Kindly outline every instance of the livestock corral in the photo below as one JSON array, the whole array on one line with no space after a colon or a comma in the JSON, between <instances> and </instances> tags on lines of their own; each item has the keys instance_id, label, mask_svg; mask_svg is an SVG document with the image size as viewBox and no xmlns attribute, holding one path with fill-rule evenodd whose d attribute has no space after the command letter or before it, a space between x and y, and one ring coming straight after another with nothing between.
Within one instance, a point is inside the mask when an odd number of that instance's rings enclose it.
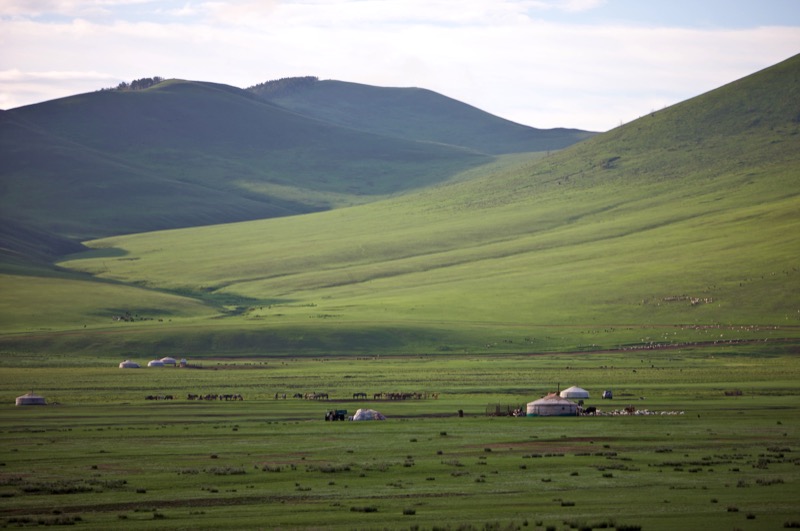
<instances>
[{"instance_id":1,"label":"livestock corral","mask_svg":"<svg viewBox=\"0 0 800 531\"><path fill-rule=\"evenodd\" d=\"M656 356L635 374L623 354L586 355L566 361L562 355L492 359L400 358L363 361L263 360L260 370L192 371L132 371L79 367L2 367L0 389L8 398L0 411L0 444L5 449L0 470L0 524L17 527L70 523L82 529L256 529L260 528L513 529L774 529L800 526L796 499L800 445L798 389L800 362L794 355L717 352ZM595 414L567 417L486 416L486 404L506 404L518 410L536 397L544 396L564 378L566 364L569 376L599 398L584 401L583 412L595 406ZM59 407L15 407L12 400L26 381ZM323 414L349 417L357 409L374 407L386 416L383 422L323 422ZM427 399L375 399L376 378L380 386L403 393L427 393ZM329 400L291 398L324 388ZM602 390L613 387L619 399L600 402ZM173 400L145 400L147 396L173 396ZM219 398L239 394L242 400Z\"/></svg>"}]
</instances>

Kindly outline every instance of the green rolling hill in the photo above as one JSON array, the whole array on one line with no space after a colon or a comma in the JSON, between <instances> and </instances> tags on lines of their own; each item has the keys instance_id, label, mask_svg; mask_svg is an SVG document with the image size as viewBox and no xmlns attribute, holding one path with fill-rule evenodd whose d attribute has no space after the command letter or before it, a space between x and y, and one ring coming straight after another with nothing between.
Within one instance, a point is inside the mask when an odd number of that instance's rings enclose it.
<instances>
[{"instance_id":1,"label":"green rolling hill","mask_svg":"<svg viewBox=\"0 0 800 531\"><path fill-rule=\"evenodd\" d=\"M0 315L15 316L0 340L2 352L23 357L29 352L74 352L115 356L125 352L150 351L199 355L535 352L745 344L763 350L796 348L800 331L800 121L800 55L771 68L555 153L506 155L419 190L362 205L289 217L103 238L86 243L93 250L72 256L58 265L89 276L69 284L49 278L46 293L37 278L6 275L0 281L18 296L0 306ZM25 296L47 307L46 325L38 321ZM142 317L137 322L111 322L123 310Z\"/></svg>"},{"instance_id":2,"label":"green rolling hill","mask_svg":"<svg viewBox=\"0 0 800 531\"><path fill-rule=\"evenodd\" d=\"M0 177L2 218L27 229L77 241L109 235L301 214L349 204L355 204L441 182L465 169L491 161L491 156L461 147L438 145L430 142L394 138L353 130L299 115L259 99L247 91L219 84L171 80L141 91L100 91L6 111L0 115ZM12 238L0 242L7 255L26 253ZM56 256L59 251L56 247L47 256Z\"/></svg>"},{"instance_id":3,"label":"green rolling hill","mask_svg":"<svg viewBox=\"0 0 800 531\"><path fill-rule=\"evenodd\" d=\"M382 87L332 80L319 80L312 76L277 80L250 87L249 91L264 99L296 112L343 126L388 136L460 146L490 154L543 151L562 149L592 136L591 132L566 128L538 129L511 122L427 89Z\"/></svg>"}]
</instances>

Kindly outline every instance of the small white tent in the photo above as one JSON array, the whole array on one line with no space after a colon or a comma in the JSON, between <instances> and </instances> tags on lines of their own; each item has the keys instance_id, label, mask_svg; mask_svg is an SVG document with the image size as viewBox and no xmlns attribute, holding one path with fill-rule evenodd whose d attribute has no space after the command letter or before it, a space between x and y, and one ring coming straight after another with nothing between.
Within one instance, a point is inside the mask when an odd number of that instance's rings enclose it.
<instances>
[{"instance_id":1,"label":"small white tent","mask_svg":"<svg viewBox=\"0 0 800 531\"><path fill-rule=\"evenodd\" d=\"M542 398L527 404L527 416L577 416L577 404L559 396L555 392Z\"/></svg>"},{"instance_id":2,"label":"small white tent","mask_svg":"<svg viewBox=\"0 0 800 531\"><path fill-rule=\"evenodd\" d=\"M35 394L31 392L16 398L16 406L33 405L46 405L46 401L44 397Z\"/></svg>"},{"instance_id":3,"label":"small white tent","mask_svg":"<svg viewBox=\"0 0 800 531\"><path fill-rule=\"evenodd\" d=\"M148 367L164 367L165 364L160 360L150 360L152 361L148 362Z\"/></svg>"},{"instance_id":4,"label":"small white tent","mask_svg":"<svg viewBox=\"0 0 800 531\"><path fill-rule=\"evenodd\" d=\"M170 365L175 366L177 363L176 359L175 359L171 357L165 357L160 360L164 365Z\"/></svg>"},{"instance_id":5,"label":"small white tent","mask_svg":"<svg viewBox=\"0 0 800 531\"><path fill-rule=\"evenodd\" d=\"M589 399L589 392L582 388L575 386L573 386L561 391L560 395L562 398L579 399Z\"/></svg>"},{"instance_id":6,"label":"small white tent","mask_svg":"<svg viewBox=\"0 0 800 531\"><path fill-rule=\"evenodd\" d=\"M120 361L119 368L140 368L139 364L130 360L125 360L121 362Z\"/></svg>"},{"instance_id":7,"label":"small white tent","mask_svg":"<svg viewBox=\"0 0 800 531\"><path fill-rule=\"evenodd\" d=\"M370 420L386 420L386 417L382 414L372 409L358 409L352 419L353 421Z\"/></svg>"}]
</instances>

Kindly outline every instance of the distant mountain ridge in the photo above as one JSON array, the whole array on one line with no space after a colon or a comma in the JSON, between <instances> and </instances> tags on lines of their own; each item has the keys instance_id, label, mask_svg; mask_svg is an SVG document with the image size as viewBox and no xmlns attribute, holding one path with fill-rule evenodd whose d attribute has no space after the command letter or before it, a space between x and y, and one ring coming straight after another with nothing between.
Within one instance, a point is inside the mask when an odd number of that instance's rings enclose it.
<instances>
[{"instance_id":1,"label":"distant mountain ridge","mask_svg":"<svg viewBox=\"0 0 800 531\"><path fill-rule=\"evenodd\" d=\"M110 89L8 110L0 114L0 185L4 192L0 200L0 216L11 229L0 234L0 256L24 256L27 251L11 233L47 234L76 241L103 236L300 214L356 203L441 182L465 169L489 162L495 149L478 149L455 142L434 142L408 134L388 134L393 126L366 128L336 123L314 113L302 114L258 96L255 92L215 83L160 79L138 90ZM482 135L487 146L497 144L500 125L513 130L523 127L478 113L470 124L461 123L473 147ZM449 109L468 106L439 96L425 108L433 117L436 105L447 105ZM49 254L44 246L38 249L35 256L57 256L64 245L56 245ZM391 117L393 110L386 109L378 114Z\"/></svg>"},{"instance_id":2,"label":"distant mountain ridge","mask_svg":"<svg viewBox=\"0 0 800 531\"><path fill-rule=\"evenodd\" d=\"M239 223L106 237L85 243L89 250L54 262L63 270L24 268L24 263L0 264L0 292L5 295L0 349L10 354L82 352L108 356L155 350L222 355L304 355L448 354L577 352L602 354L607 349L630 349L635 362L651 348L707 349L711 354L742 348L761 353L796 352L800 333L800 179L800 60L798 56L687 101L652 113L556 153L493 157L463 148L369 134L298 114L231 87L175 81L137 92L108 92L100 99L65 99L39 119L32 110L0 119L4 208L22 200L3 239L34 255L70 253L70 243L47 235L68 233L72 242L84 231L173 223L240 215L245 205L264 209L267 184L240 178L281 167L295 170L273 185L288 211L291 190L309 206L312 193L318 201L397 186L398 174L410 179L402 193L369 196L355 207ZM109 317L134 309L165 322L109 328ZM30 230L29 218L48 230ZM241 189L253 192L241 203Z\"/></svg>"},{"instance_id":3,"label":"distant mountain ridge","mask_svg":"<svg viewBox=\"0 0 800 531\"><path fill-rule=\"evenodd\" d=\"M430 90L419 88L382 87L334 80L321 80L313 76L276 79L246 89L266 100L298 113L347 127L383 135L461 146L478 151L495 155L508 153L559 150L592 136L593 132L567 128L537 129L504 119Z\"/></svg>"},{"instance_id":4,"label":"distant mountain ridge","mask_svg":"<svg viewBox=\"0 0 800 531\"><path fill-rule=\"evenodd\" d=\"M671 356L701 344L718 353L740 343L765 354L776 347L796 353L800 331L800 179L800 55L750 76L641 118L550 156L508 156L440 185L346 209L238 224L112 237L87 243L93 251L58 264L97 278L191 296L219 307L220 326L163 331L140 342L137 351L174 341L175 351L219 353L221 343L232 352L319 355L425 352L458 356L476 353L547 352L554 348L601 355L605 349L630 349L635 364L651 348L675 348ZM97 348L104 335L75 335L74 348Z\"/></svg>"},{"instance_id":5,"label":"distant mountain ridge","mask_svg":"<svg viewBox=\"0 0 800 531\"><path fill-rule=\"evenodd\" d=\"M294 215L363 202L445 181L460 171L491 161L494 153L562 147L583 137L573 135L554 143L519 142L537 132L428 91L384 89L339 82L319 82L314 78L296 78L247 90L216 83L150 78L113 88L0 112L0 188L0 220L9 228L0 234L0 258L30 256L31 247L20 244L26 234L51 235L55 238L37 237L36 259L58 256L65 245L46 245L64 238L75 241L112 235ZM373 116L366 127L364 112L354 113L352 122L324 116L320 108L337 109L340 117L364 91L373 95L364 100ZM306 110L301 113L286 100L272 101L266 96L296 95L303 92ZM444 138L434 124L448 121L448 115L457 131L450 129ZM303 87L317 87L326 87L315 102Z\"/></svg>"}]
</instances>

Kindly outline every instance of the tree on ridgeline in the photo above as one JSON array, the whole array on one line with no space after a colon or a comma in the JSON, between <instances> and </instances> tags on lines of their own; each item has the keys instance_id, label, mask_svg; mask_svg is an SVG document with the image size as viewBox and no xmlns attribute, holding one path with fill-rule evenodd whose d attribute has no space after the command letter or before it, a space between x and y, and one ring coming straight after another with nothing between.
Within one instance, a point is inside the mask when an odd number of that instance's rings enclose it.
<instances>
[{"instance_id":1,"label":"tree on ridgeline","mask_svg":"<svg viewBox=\"0 0 800 531\"><path fill-rule=\"evenodd\" d=\"M134 80L130 83L122 82L116 87L116 90L121 91L129 91L144 90L156 85L164 81L164 78L159 76L155 76L151 78L143 78Z\"/></svg>"},{"instance_id":2,"label":"tree on ridgeline","mask_svg":"<svg viewBox=\"0 0 800 531\"><path fill-rule=\"evenodd\" d=\"M269 81L249 87L246 90L261 96L268 96L277 97L297 90L301 88L307 88L320 80L315 76L305 76L303 77L288 77Z\"/></svg>"}]
</instances>

